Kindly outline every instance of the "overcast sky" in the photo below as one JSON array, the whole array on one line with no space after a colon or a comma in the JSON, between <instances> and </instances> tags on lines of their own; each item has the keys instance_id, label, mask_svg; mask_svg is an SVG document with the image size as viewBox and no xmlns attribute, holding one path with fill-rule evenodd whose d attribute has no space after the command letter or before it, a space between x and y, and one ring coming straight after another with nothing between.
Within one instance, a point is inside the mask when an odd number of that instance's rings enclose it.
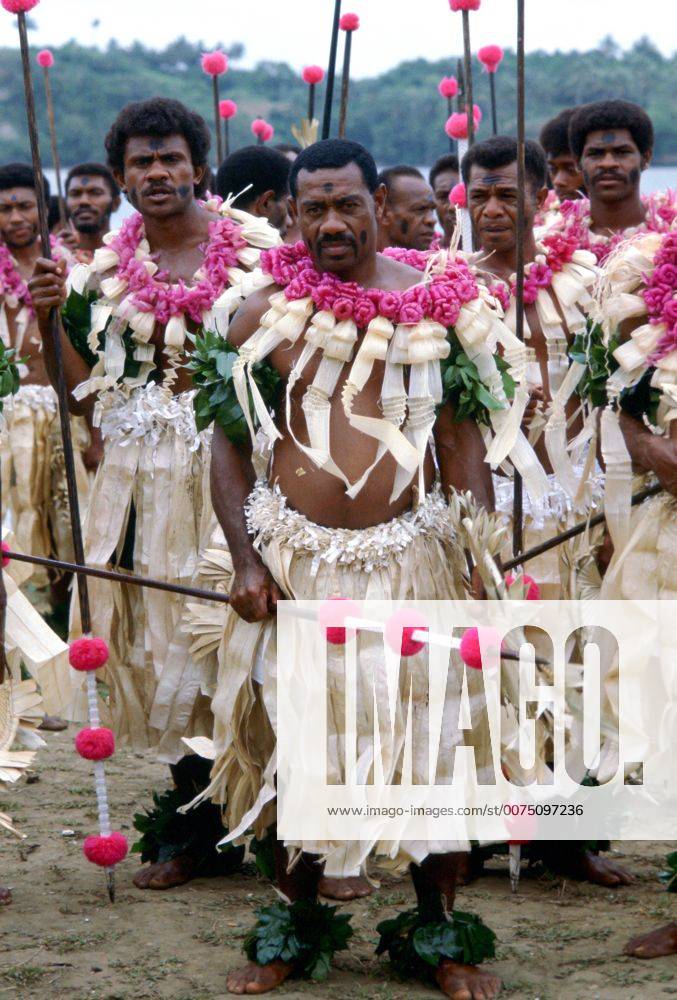
<instances>
[{"instance_id":1,"label":"overcast sky","mask_svg":"<svg viewBox=\"0 0 677 1000\"><path fill-rule=\"evenodd\" d=\"M82 43L104 45L112 38L125 45L137 40L159 49L182 34L209 47L219 40L226 44L240 40L246 47L245 58L239 65L248 69L264 58L288 62L297 69L308 63L326 64L334 0L198 0L194 3L170 0L43 0L31 14L39 28L31 37L36 45L60 44L74 37ZM363 23L353 42L353 65L355 76L374 76L406 59L421 57L436 60L462 48L461 14L452 14L446 0L343 0L343 12L355 11ZM666 22L674 21L667 12L675 4L672 0L577 0L526 0L526 49L589 49L610 33L624 49L646 33L666 55L675 50L674 35ZM471 14L472 49L491 43L515 47L515 0L482 0L481 10ZM12 17L0 9L0 46L17 43Z\"/></svg>"}]
</instances>

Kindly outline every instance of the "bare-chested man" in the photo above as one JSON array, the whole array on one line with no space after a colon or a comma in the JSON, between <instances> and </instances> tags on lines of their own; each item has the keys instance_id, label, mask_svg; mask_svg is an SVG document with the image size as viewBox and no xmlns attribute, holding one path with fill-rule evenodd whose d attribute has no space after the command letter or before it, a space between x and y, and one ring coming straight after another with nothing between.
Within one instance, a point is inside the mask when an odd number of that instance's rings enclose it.
<instances>
[{"instance_id":1,"label":"bare-chested man","mask_svg":"<svg viewBox=\"0 0 677 1000\"><path fill-rule=\"evenodd\" d=\"M290 221L288 208L289 194L289 174L291 163L287 156L279 150L265 146L252 145L237 150L229 155L219 167L216 182L216 193L224 199L237 195L233 205L256 216L265 218L285 238Z\"/></svg>"},{"instance_id":2,"label":"bare-chested man","mask_svg":"<svg viewBox=\"0 0 677 1000\"><path fill-rule=\"evenodd\" d=\"M636 104L619 100L609 100L584 105L574 109L569 125L569 141L572 153L579 163L588 197L575 203L565 203L562 210L579 216L583 224L581 245L595 254L599 263L603 263L621 241L637 231L667 231L677 215L674 192L659 192L645 199L640 194L641 174L651 163L655 133L651 120L644 110Z\"/></svg>"},{"instance_id":3,"label":"bare-chested man","mask_svg":"<svg viewBox=\"0 0 677 1000\"><path fill-rule=\"evenodd\" d=\"M534 354L527 373L531 396L525 416L526 425L532 423L542 407L547 406L568 368L567 351L571 338L565 309L559 300L543 265L548 265L555 274L567 257L556 257L557 243L537 245L533 229L535 216L547 193L545 157L539 145L527 140L525 152L526 175L524 256L525 260L525 316L527 341ZM517 217L519 194L517 179L517 144L515 138L499 136L474 145L463 158L462 169L473 226L483 256L481 267L502 283L491 284L492 291L503 301L509 324L514 323ZM632 880L617 864L588 851L557 853L548 849L548 865L571 875L609 886L627 885ZM533 561L532 570L545 596L556 597L560 594L558 576L549 577L549 564ZM498 506L507 513L512 510L512 483L496 479ZM549 538L558 532L558 516L545 506L539 513L545 524L544 535ZM551 498L565 495L551 474L551 495L548 500L556 511L561 504ZM589 267L589 278L581 284L581 300L590 299L587 290L595 280L595 270ZM538 441L535 450L548 470L548 457L542 441ZM538 276L539 286L533 282L529 275ZM537 257L541 258L541 266L536 272ZM552 593L547 592L546 583L552 587ZM533 537L527 544L534 544L537 538ZM570 410L577 405L570 400Z\"/></svg>"},{"instance_id":4,"label":"bare-chested man","mask_svg":"<svg viewBox=\"0 0 677 1000\"><path fill-rule=\"evenodd\" d=\"M285 297L257 291L241 308L229 330L229 348L255 360L260 345L269 369L289 385L291 422L286 421L284 400L268 398L279 434L267 479L256 481L251 452L233 425L215 427L212 464L212 494L216 512L227 539L234 566L214 710L216 755L210 794L238 804L228 817L233 830L251 804L247 791L257 800L248 814L259 839L271 822L271 812L260 807L274 796L274 777L270 772L273 734L265 710L274 703L275 648L273 615L279 598L344 596L388 598L462 596L465 592L463 557L436 533L419 533L417 511L432 511L453 488L472 491L480 504L493 507L492 485L480 432L473 419L456 423L450 402L432 418L443 496L434 490L435 468L428 444L420 457L420 493L410 472L394 491L402 469L388 449L374 466L378 440L352 426L345 405L351 360L341 343L360 352L367 326L386 306L394 324L410 291L425 300L420 272L377 253L377 233L386 197L371 156L357 143L330 139L303 150L291 170L292 209L306 246L283 248L262 257L262 268L275 278L274 293L286 289ZM451 853L419 854L416 863L402 843L399 850L410 861L422 921L442 921L444 904L451 915L460 857L453 845L435 847ZM277 884L291 904L315 905L321 873L316 851L296 843L305 853L290 872L285 844L274 841ZM448 997L487 1000L498 994L499 981L473 967L442 958L433 972L438 986ZM263 965L255 961L228 977L229 992L256 995L274 989L298 969L294 962L268 954ZM298 365L316 306L324 328L334 306L346 317L346 295L353 295L352 317L335 325L336 340L329 329L324 346L299 370ZM384 361L376 361L354 403L354 411L376 423L383 417ZM327 847L327 867L353 875L372 847L358 843ZM413 548L397 552L388 543L390 525L394 533L406 521ZM376 524L382 540L378 567L365 563ZM345 363L330 385L324 375L335 357ZM313 403L329 394L328 405L314 416ZM220 707L235 699L235 712L220 718ZM317 287L317 302L298 297ZM298 323L289 324L294 310L304 310ZM350 561L341 553L344 546L354 554ZM307 549L303 537L318 540ZM395 365L389 352L384 366ZM419 334L413 317L413 341ZM390 328L384 317L378 328Z\"/></svg>"},{"instance_id":5,"label":"bare-chested man","mask_svg":"<svg viewBox=\"0 0 677 1000\"><path fill-rule=\"evenodd\" d=\"M62 348L73 412L90 413L95 392L104 442L104 457L94 485L84 531L86 561L99 566L111 564L175 583L190 584L196 570L201 531L212 512L203 477L210 440L197 432L192 404L191 377L183 365L191 348L188 332L214 336L238 300L244 269L258 256L258 247L276 245L280 237L262 220L248 217L241 223L197 200L207 169L210 133L203 119L176 101L158 98L125 106L105 139L109 163L115 179L136 211L95 255L93 266L75 269L67 292L62 265L40 260L30 285L44 341L48 372L55 379L54 355L48 335L50 309L62 306ZM107 638L112 653L106 668L111 695L110 709L116 734L136 747L157 746L159 758L171 765L180 799L185 802L200 790L204 765L200 758L184 756L183 734L211 735L212 722L208 699L202 694L200 668L190 653L190 638L181 630L186 601L180 596L124 587L117 593L107 584L91 588L94 632ZM138 888L166 889L200 875L223 871L223 860L212 850L220 829L219 812L210 807L189 826L175 816L177 796L162 799L152 817L166 833L169 811L172 831L167 844L150 837L142 858L154 862L136 875Z\"/></svg>"},{"instance_id":6,"label":"bare-chested man","mask_svg":"<svg viewBox=\"0 0 677 1000\"><path fill-rule=\"evenodd\" d=\"M424 251L429 249L435 237L435 204L432 189L417 168L405 165L400 165L383 170L379 175L379 183L386 188L386 199L379 225L378 248L395 247Z\"/></svg>"},{"instance_id":7,"label":"bare-chested man","mask_svg":"<svg viewBox=\"0 0 677 1000\"><path fill-rule=\"evenodd\" d=\"M554 194L559 202L566 200L577 200L584 195L584 181L578 160L572 152L569 143L569 125L576 108L566 108L542 127L539 138L546 155L549 177Z\"/></svg>"}]
</instances>

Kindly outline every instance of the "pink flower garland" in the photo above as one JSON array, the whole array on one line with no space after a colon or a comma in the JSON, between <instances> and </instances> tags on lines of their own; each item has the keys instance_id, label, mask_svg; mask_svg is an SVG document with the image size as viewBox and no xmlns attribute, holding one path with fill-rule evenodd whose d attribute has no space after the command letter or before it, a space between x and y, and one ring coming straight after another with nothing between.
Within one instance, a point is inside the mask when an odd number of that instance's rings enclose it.
<instances>
[{"instance_id":1,"label":"pink flower garland","mask_svg":"<svg viewBox=\"0 0 677 1000\"><path fill-rule=\"evenodd\" d=\"M171 317L185 315L199 325L202 321L202 314L210 309L229 283L228 270L238 266L237 252L247 246L238 225L226 217L209 223L209 240L204 249L204 260L199 272L201 276L194 285L188 286L182 279L177 283L169 283L167 272L159 272L151 277L142 261L135 256L144 235L143 216L138 212L124 221L116 238L109 245L120 258L114 275L127 282L127 292L132 294L132 303L142 312L152 312L159 323L166 324Z\"/></svg>"},{"instance_id":2,"label":"pink flower garland","mask_svg":"<svg viewBox=\"0 0 677 1000\"><path fill-rule=\"evenodd\" d=\"M647 306L650 324L665 324L666 329L658 341L654 352L649 359L650 364L656 364L677 349L677 231L667 233L655 257L653 271L641 293Z\"/></svg>"},{"instance_id":3,"label":"pink flower garland","mask_svg":"<svg viewBox=\"0 0 677 1000\"><path fill-rule=\"evenodd\" d=\"M607 235L591 232L590 202L587 198L571 201L567 200L562 202L560 208L561 214L568 224L575 227L579 238L579 248L588 250L594 254L598 264L602 265L616 248L630 236L642 232L667 232L677 217L677 198L671 188L661 192L656 192L642 200L646 208L646 220L640 226Z\"/></svg>"},{"instance_id":4,"label":"pink flower garland","mask_svg":"<svg viewBox=\"0 0 677 1000\"><path fill-rule=\"evenodd\" d=\"M420 284L401 291L386 291L379 289L365 289L355 282L344 282L333 275L317 271L304 243L300 242L293 245L285 245L262 252L260 262L263 272L269 274L284 291L287 298L293 300L310 296L318 309L331 311L338 320L352 319L360 329L364 329L378 314L396 323L413 325L425 319L433 320L448 328L454 326L463 305L477 298L479 294L478 286L467 265L460 259L449 262L444 274L432 274L430 282L424 286Z\"/></svg>"},{"instance_id":5,"label":"pink flower garland","mask_svg":"<svg viewBox=\"0 0 677 1000\"><path fill-rule=\"evenodd\" d=\"M26 307L33 318L34 314L32 299L27 283L21 275L15 261L6 245L0 242L0 295L4 298L10 297L16 300L17 308ZM65 256L68 258L68 254L64 249L63 244L53 236L50 236L50 242L54 257L58 260Z\"/></svg>"}]
</instances>

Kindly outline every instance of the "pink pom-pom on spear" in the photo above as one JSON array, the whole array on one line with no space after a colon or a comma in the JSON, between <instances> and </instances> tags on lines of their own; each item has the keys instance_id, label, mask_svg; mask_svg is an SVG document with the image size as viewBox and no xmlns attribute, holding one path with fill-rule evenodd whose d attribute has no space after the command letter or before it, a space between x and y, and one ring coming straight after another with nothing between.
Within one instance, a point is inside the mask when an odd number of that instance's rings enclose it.
<instances>
[{"instance_id":1,"label":"pink pom-pom on spear","mask_svg":"<svg viewBox=\"0 0 677 1000\"><path fill-rule=\"evenodd\" d=\"M56 178L60 223L62 228L66 228L67 220L63 190L56 132L55 113L51 85L51 79L49 71L54 65L55 59L50 49L43 49L37 53L36 62L44 70L44 82L53 165Z\"/></svg>"},{"instance_id":2,"label":"pink pom-pom on spear","mask_svg":"<svg viewBox=\"0 0 677 1000\"><path fill-rule=\"evenodd\" d=\"M230 99L224 99L219 102L218 108L219 116L223 120L224 128L224 141L225 156L229 156L229 120L237 114L238 108L236 102Z\"/></svg>"},{"instance_id":3,"label":"pink pom-pom on spear","mask_svg":"<svg viewBox=\"0 0 677 1000\"><path fill-rule=\"evenodd\" d=\"M10 13L14 14L25 13L33 9L39 2L39 0L1 0L2 7Z\"/></svg>"},{"instance_id":4,"label":"pink pom-pom on spear","mask_svg":"<svg viewBox=\"0 0 677 1000\"><path fill-rule=\"evenodd\" d=\"M465 184L463 182L459 182L451 188L449 195L449 202L457 208L465 209L467 206L467 196Z\"/></svg>"},{"instance_id":5,"label":"pink pom-pom on spear","mask_svg":"<svg viewBox=\"0 0 677 1000\"><path fill-rule=\"evenodd\" d=\"M441 96L449 100L450 100L458 94L459 88L458 80L454 76L443 77L438 86L438 90Z\"/></svg>"},{"instance_id":6,"label":"pink pom-pom on spear","mask_svg":"<svg viewBox=\"0 0 677 1000\"><path fill-rule=\"evenodd\" d=\"M489 75L492 117L492 131L495 136L498 132L497 123L497 109L495 79L495 74L504 56L504 51L499 45L488 45L479 49L478 54L478 58L485 70Z\"/></svg>"},{"instance_id":7,"label":"pink pom-pom on spear","mask_svg":"<svg viewBox=\"0 0 677 1000\"><path fill-rule=\"evenodd\" d=\"M479 9L481 5L481 0L449 0L450 9L454 12L463 11L461 12L470 11L475 11Z\"/></svg>"},{"instance_id":8,"label":"pink pom-pom on spear","mask_svg":"<svg viewBox=\"0 0 677 1000\"><path fill-rule=\"evenodd\" d=\"M464 71L465 87L464 92L466 108L466 112L470 118L470 110L473 106L473 90L470 33L469 11L478 11L482 0L449 0L449 5L452 12L461 12L463 21L464 59ZM470 120L467 138L469 147L474 144L474 123Z\"/></svg>"},{"instance_id":9,"label":"pink pom-pom on spear","mask_svg":"<svg viewBox=\"0 0 677 1000\"><path fill-rule=\"evenodd\" d=\"M302 72L302 79L309 86L308 103L308 120L311 124L315 119L315 88L324 78L324 71L322 67L318 65L310 65L305 67Z\"/></svg>"},{"instance_id":10,"label":"pink pom-pom on spear","mask_svg":"<svg viewBox=\"0 0 677 1000\"><path fill-rule=\"evenodd\" d=\"M349 95L350 65L351 60L352 34L359 29L360 23L359 17L353 13L346 13L340 18L339 25L340 29L345 33L344 55L339 122L338 134L341 139L345 136L345 132Z\"/></svg>"},{"instance_id":11,"label":"pink pom-pom on spear","mask_svg":"<svg viewBox=\"0 0 677 1000\"><path fill-rule=\"evenodd\" d=\"M44 69L50 69L54 64L54 57L52 52L48 49L44 49L39 51L36 57L37 64Z\"/></svg>"},{"instance_id":12,"label":"pink pom-pom on spear","mask_svg":"<svg viewBox=\"0 0 677 1000\"><path fill-rule=\"evenodd\" d=\"M251 126L251 130L253 134L257 139L259 144L262 145L273 137L274 134L274 130L273 126L262 118L257 118L252 121Z\"/></svg>"},{"instance_id":13,"label":"pink pom-pom on spear","mask_svg":"<svg viewBox=\"0 0 677 1000\"><path fill-rule=\"evenodd\" d=\"M219 83L219 77L228 71L228 58L226 54L219 50L203 53L201 60L202 71L212 79L215 128L217 143L217 153L219 166L224 157L224 147L222 138L221 125ZM228 146L228 135L226 127L226 146ZM226 156L229 151L226 147Z\"/></svg>"},{"instance_id":14,"label":"pink pom-pom on spear","mask_svg":"<svg viewBox=\"0 0 677 1000\"><path fill-rule=\"evenodd\" d=\"M445 131L449 137L458 140L462 140L467 139L469 134L468 121L468 116L466 112L455 112L449 118L445 126ZM473 124L475 129L479 126L482 117L481 111L477 105L474 105L473 112Z\"/></svg>"}]
</instances>

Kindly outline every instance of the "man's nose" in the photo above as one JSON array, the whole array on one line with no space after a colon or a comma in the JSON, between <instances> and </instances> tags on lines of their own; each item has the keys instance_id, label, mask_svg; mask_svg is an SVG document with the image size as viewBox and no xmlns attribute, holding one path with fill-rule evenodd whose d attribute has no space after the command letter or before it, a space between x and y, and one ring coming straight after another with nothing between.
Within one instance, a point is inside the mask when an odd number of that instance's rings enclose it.
<instances>
[{"instance_id":1,"label":"man's nose","mask_svg":"<svg viewBox=\"0 0 677 1000\"><path fill-rule=\"evenodd\" d=\"M501 202L496 196L492 195L485 204L484 210L484 214L493 217L499 217L503 215L503 207Z\"/></svg>"},{"instance_id":2,"label":"man's nose","mask_svg":"<svg viewBox=\"0 0 677 1000\"><path fill-rule=\"evenodd\" d=\"M147 177L154 179L162 178L166 178L169 176L169 172L168 168L161 159L157 158L152 161L152 162L148 168L147 173Z\"/></svg>"},{"instance_id":3,"label":"man's nose","mask_svg":"<svg viewBox=\"0 0 677 1000\"><path fill-rule=\"evenodd\" d=\"M345 224L339 213L338 213L333 209L329 209L322 223L321 228L322 234L330 235L345 232L346 228Z\"/></svg>"},{"instance_id":4,"label":"man's nose","mask_svg":"<svg viewBox=\"0 0 677 1000\"><path fill-rule=\"evenodd\" d=\"M615 153L611 150L607 150L602 158L600 162L600 167L607 168L611 167L612 168L617 166L617 159Z\"/></svg>"}]
</instances>

